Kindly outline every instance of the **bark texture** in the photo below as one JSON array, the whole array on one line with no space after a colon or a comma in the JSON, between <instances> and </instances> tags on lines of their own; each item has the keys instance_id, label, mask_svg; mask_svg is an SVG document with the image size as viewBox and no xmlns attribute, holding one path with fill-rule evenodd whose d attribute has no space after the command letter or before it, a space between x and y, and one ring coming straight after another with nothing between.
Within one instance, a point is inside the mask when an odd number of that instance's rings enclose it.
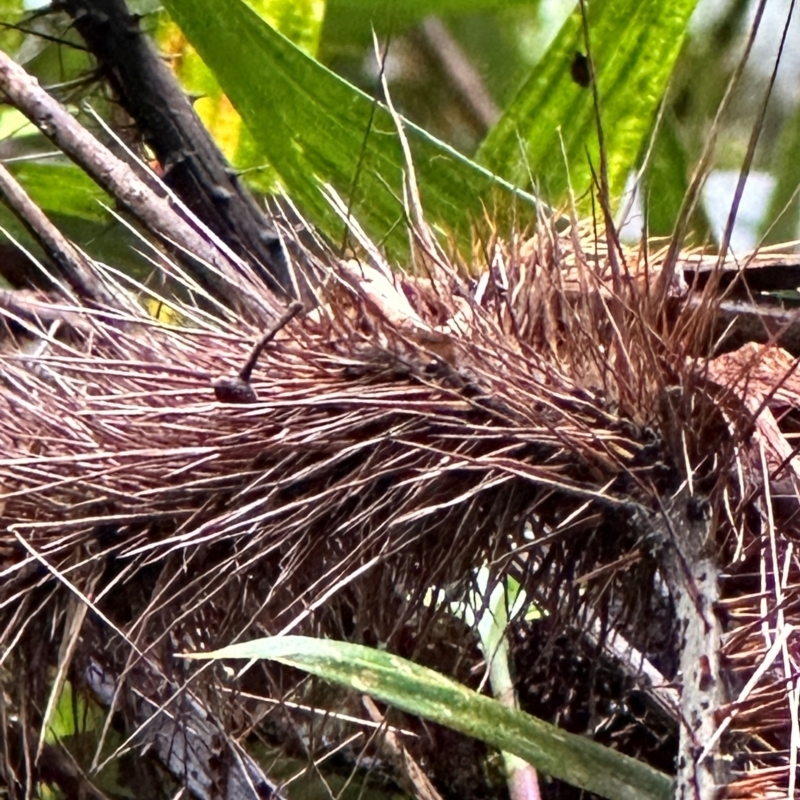
<instances>
[{"instance_id":1,"label":"bark texture","mask_svg":"<svg viewBox=\"0 0 800 800\"><path fill-rule=\"evenodd\" d=\"M138 17L129 13L124 0L61 0L53 5L67 12L74 20L76 28L97 60L103 75L155 154L164 171L164 179L193 213L241 257L252 263L271 290L297 297L297 291L276 227L261 211L228 165L173 75L141 30Z\"/></svg>"},{"instance_id":2,"label":"bark texture","mask_svg":"<svg viewBox=\"0 0 800 800\"><path fill-rule=\"evenodd\" d=\"M687 491L680 494L670 508L667 523L670 541L666 559L666 572L672 594L680 636L681 712L675 800L713 800L729 780L728 768L720 753L719 742L708 754L703 751L718 727L714 711L724 707L728 700L722 675L720 654L722 629L715 608L720 599L719 574L719 555L713 522L707 508Z\"/></svg>"}]
</instances>

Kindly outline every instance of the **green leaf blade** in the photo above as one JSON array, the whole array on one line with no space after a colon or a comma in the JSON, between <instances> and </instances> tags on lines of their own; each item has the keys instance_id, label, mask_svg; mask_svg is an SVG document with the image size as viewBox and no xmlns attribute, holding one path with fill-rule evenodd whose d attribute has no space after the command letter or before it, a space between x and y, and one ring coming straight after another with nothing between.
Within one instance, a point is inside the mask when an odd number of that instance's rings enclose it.
<instances>
[{"instance_id":1,"label":"green leaf blade","mask_svg":"<svg viewBox=\"0 0 800 800\"><path fill-rule=\"evenodd\" d=\"M546 773L613 800L667 800L672 794L672 779L646 765L585 738L568 733L527 714L506 708L497 701L479 694L434 671L388 653L354 644L299 636L278 636L232 645L217 651L186 656L197 659L241 658L273 660L373 696L402 710L450 727L521 758Z\"/></svg>"},{"instance_id":2,"label":"green leaf blade","mask_svg":"<svg viewBox=\"0 0 800 800\"><path fill-rule=\"evenodd\" d=\"M406 167L393 121L385 109L303 53L256 15L242 0L167 0L165 5L214 74L246 124L269 164L275 169L285 189L308 217L336 241L341 235L344 227L320 192L319 184L330 183L351 206L353 214L374 238L380 240L395 228L386 244L391 253L398 256L408 251L405 226L396 226L402 218L402 177ZM429 221L467 246L473 225L494 202L509 208L519 198L532 205L533 200L411 124L405 125L415 160L414 166L423 195L423 204Z\"/></svg>"},{"instance_id":3,"label":"green leaf blade","mask_svg":"<svg viewBox=\"0 0 800 800\"><path fill-rule=\"evenodd\" d=\"M9 169L35 203L62 232L87 252L92 258L118 266L130 274L141 278L150 271L150 265L133 249L141 244L125 227L115 220L104 206L113 206L114 200L100 188L77 166L61 161L39 161L27 160L9 164ZM35 255L41 255L38 246L14 213L0 203L0 226Z\"/></svg>"},{"instance_id":4,"label":"green leaf blade","mask_svg":"<svg viewBox=\"0 0 800 800\"><path fill-rule=\"evenodd\" d=\"M566 201L569 178L576 193L583 194L591 185L591 164L597 172L600 164L594 103L591 88L580 85L573 80L571 65L577 53L585 53L582 19L576 11L567 20L543 59L534 68L525 84L481 146L477 159L495 173L525 187L528 173L554 205ZM664 94L696 0L680 0L667 4L654 0L611 0L588 6L588 25L598 90L612 204L619 201Z\"/></svg>"}]
</instances>

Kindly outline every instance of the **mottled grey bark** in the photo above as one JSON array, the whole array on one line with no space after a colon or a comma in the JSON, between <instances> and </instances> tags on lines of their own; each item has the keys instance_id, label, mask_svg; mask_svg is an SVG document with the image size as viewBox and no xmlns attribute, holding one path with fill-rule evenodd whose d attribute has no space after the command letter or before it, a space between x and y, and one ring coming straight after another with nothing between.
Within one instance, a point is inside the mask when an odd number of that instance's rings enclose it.
<instances>
[{"instance_id":1,"label":"mottled grey bark","mask_svg":"<svg viewBox=\"0 0 800 800\"><path fill-rule=\"evenodd\" d=\"M715 711L728 703L726 688L721 676L720 645L722 628L714 608L720 597L718 557L713 518L698 498L691 495L687 486L664 509L663 522L666 530L665 569L679 627L680 665L680 730L675 793L676 800L713 800L729 780L727 762L719 756L719 750L716 746L701 760L704 747L716 730Z\"/></svg>"}]
</instances>

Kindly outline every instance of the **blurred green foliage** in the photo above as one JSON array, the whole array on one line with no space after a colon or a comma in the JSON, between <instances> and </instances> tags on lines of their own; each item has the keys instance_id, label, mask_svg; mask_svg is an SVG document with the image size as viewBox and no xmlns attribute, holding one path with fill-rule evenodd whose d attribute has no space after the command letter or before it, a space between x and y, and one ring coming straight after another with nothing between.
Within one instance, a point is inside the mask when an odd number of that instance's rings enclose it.
<instances>
[{"instance_id":1,"label":"blurred green foliage","mask_svg":"<svg viewBox=\"0 0 800 800\"><path fill-rule=\"evenodd\" d=\"M309 219L336 241L341 241L345 227L321 192L321 186L331 184L374 238L381 240L399 258L407 246L402 179L407 167L395 125L389 114L370 99L305 54L258 17L242 0L166 0L165 4L219 80L289 195L299 204ZM498 194L508 207L517 197L492 176L419 128L408 125L406 132L412 144L414 164L428 220L467 244L471 224L482 216L482 206Z\"/></svg>"},{"instance_id":2,"label":"blurred green foliage","mask_svg":"<svg viewBox=\"0 0 800 800\"><path fill-rule=\"evenodd\" d=\"M592 184L592 170L599 174L601 164L596 109L591 88L587 55L591 44L592 67L597 85L611 201L616 209L641 147L653 129L653 123L697 0L675 0L667 5L659 0L609 0L587 6L588 43L586 39L580 8L569 16L548 50L481 145L477 155L481 163L520 186L531 179L553 203L563 202L570 183L577 194L584 194ZM584 86L572 64L585 64ZM591 209L591 198L579 205L585 212Z\"/></svg>"},{"instance_id":3,"label":"blurred green foliage","mask_svg":"<svg viewBox=\"0 0 800 800\"><path fill-rule=\"evenodd\" d=\"M464 244L484 213L523 223L533 215L470 159L562 209L569 202L567 171L582 214L591 209L592 172L600 169L593 93L574 79L573 62L585 49L578 5L568 0L414 0L394 4L372 0L222 0L218 3L173 1L135 0L132 4L169 58L224 152L257 193L286 189L304 213L336 242L342 229L319 190L319 184L331 183L377 241L385 243L395 258L403 259L402 158L391 119L373 111L384 75L398 111L419 128L408 127L424 203L434 227ZM641 169L641 194L650 235L670 234L693 168L708 140L711 122L749 34L753 0L703 3L690 24L696 0L666 4L648 0L600 0L589 4L589 30L615 212L625 206L632 177ZM92 77L89 59L63 14L27 15L18 1L0 3L0 19L6 23L0 43L78 112L85 99L115 124L114 105ZM779 91L770 103L754 167L775 177L774 195L762 199L761 231L769 230L769 241L796 237L800 206L794 196L800 180L800 104L796 93ZM778 41L751 58L721 126L713 163L717 169L739 170ZM66 190L60 208L56 183L46 207L62 219L80 218L89 252L105 237L99 225L97 199L77 204ZM1 156L49 154L49 144L18 125L18 114L0 110ZM714 238L701 207L693 220L692 237L697 243ZM770 5L779 27L783 0ZM482 111L476 111L475 87L486 100ZM373 30L378 39L383 65L375 57ZM178 12L181 31L166 12ZM431 20L438 24L439 38L431 36ZM121 253L121 263L139 260ZM0 224L11 224L3 211Z\"/></svg>"}]
</instances>

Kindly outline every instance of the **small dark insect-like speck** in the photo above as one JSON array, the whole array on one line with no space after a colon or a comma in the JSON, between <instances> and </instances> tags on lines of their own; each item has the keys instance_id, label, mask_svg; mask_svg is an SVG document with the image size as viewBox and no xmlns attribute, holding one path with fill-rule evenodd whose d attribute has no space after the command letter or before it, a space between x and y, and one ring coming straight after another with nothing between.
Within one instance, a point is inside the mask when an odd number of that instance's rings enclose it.
<instances>
[{"instance_id":1,"label":"small dark insect-like speck","mask_svg":"<svg viewBox=\"0 0 800 800\"><path fill-rule=\"evenodd\" d=\"M586 55L580 52L576 51L571 66L571 76L574 82L585 88L589 88L591 81L591 70L590 63Z\"/></svg>"}]
</instances>

